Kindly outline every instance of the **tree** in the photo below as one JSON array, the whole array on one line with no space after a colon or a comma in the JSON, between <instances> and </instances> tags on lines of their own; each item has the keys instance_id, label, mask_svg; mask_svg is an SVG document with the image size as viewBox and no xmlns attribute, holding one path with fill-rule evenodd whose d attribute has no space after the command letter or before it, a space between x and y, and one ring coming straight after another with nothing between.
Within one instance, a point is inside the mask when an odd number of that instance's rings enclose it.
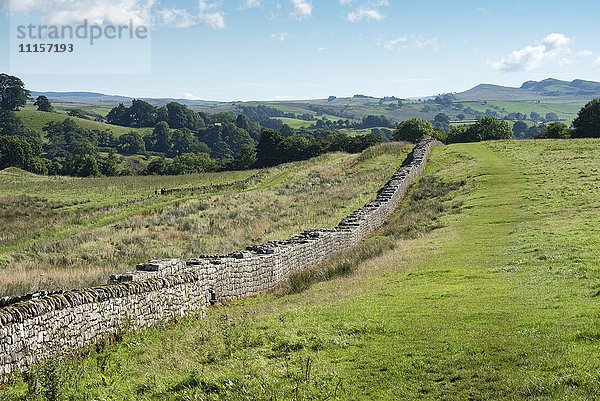
<instances>
[{"instance_id":1,"label":"tree","mask_svg":"<svg viewBox=\"0 0 600 401\"><path fill-rule=\"evenodd\" d=\"M212 148L211 156L216 159L221 159L222 164L229 164L233 159L234 154L229 145L225 142L221 140L215 143Z\"/></svg>"},{"instance_id":2,"label":"tree","mask_svg":"<svg viewBox=\"0 0 600 401\"><path fill-rule=\"evenodd\" d=\"M28 138L30 141L42 144L42 139L39 133L26 127L25 126L15 112L7 110L0 110L0 136L5 136L12 135L24 137Z\"/></svg>"},{"instance_id":3,"label":"tree","mask_svg":"<svg viewBox=\"0 0 600 401\"><path fill-rule=\"evenodd\" d=\"M25 137L15 136L0 136L0 169L3 169L7 167L16 167L36 173L43 174L47 173L47 169L41 156L41 149L31 144Z\"/></svg>"},{"instance_id":4,"label":"tree","mask_svg":"<svg viewBox=\"0 0 600 401\"><path fill-rule=\"evenodd\" d=\"M106 119L108 124L123 126L130 126L131 119L129 113L129 108L125 107L123 103L121 103L116 107L114 108L107 114Z\"/></svg>"},{"instance_id":5,"label":"tree","mask_svg":"<svg viewBox=\"0 0 600 401\"><path fill-rule=\"evenodd\" d=\"M10 111L17 110L21 107L24 107L30 95L30 91L24 88L24 84L19 78L2 73L0 76L0 110L8 110Z\"/></svg>"},{"instance_id":6,"label":"tree","mask_svg":"<svg viewBox=\"0 0 600 401\"><path fill-rule=\"evenodd\" d=\"M166 121L171 128L179 129L180 128L186 128L194 132L196 132L204 126L204 122L198 113L195 112L184 105L176 102L171 102L166 105Z\"/></svg>"},{"instance_id":7,"label":"tree","mask_svg":"<svg viewBox=\"0 0 600 401\"><path fill-rule=\"evenodd\" d=\"M239 153L234 159L231 164L231 168L237 170L242 170L251 168L255 164L257 160L257 155L256 146L251 144L244 144L242 148Z\"/></svg>"},{"instance_id":8,"label":"tree","mask_svg":"<svg viewBox=\"0 0 600 401\"><path fill-rule=\"evenodd\" d=\"M377 115L368 115L363 117L360 123L356 124L356 128L363 129L378 127L383 127L392 128L395 126L395 122L383 115L375 116Z\"/></svg>"},{"instance_id":9,"label":"tree","mask_svg":"<svg viewBox=\"0 0 600 401\"><path fill-rule=\"evenodd\" d=\"M45 145L47 155L51 158L58 157L67 157L77 153L84 154L88 153L94 155L97 153L98 133L90 131L77 125L73 119L68 118L61 122L49 122L43 129L46 133L46 137L49 143Z\"/></svg>"},{"instance_id":10,"label":"tree","mask_svg":"<svg viewBox=\"0 0 600 401\"><path fill-rule=\"evenodd\" d=\"M116 151L115 149L109 149L107 157L100 157L98 160L98 166L101 174L108 176L117 176L117 165L118 163Z\"/></svg>"},{"instance_id":11,"label":"tree","mask_svg":"<svg viewBox=\"0 0 600 401\"><path fill-rule=\"evenodd\" d=\"M215 170L215 163L207 153L187 153L173 159L173 166L172 164L173 173L178 174L188 174L206 172Z\"/></svg>"},{"instance_id":12,"label":"tree","mask_svg":"<svg viewBox=\"0 0 600 401\"><path fill-rule=\"evenodd\" d=\"M471 137L483 141L488 140L511 139L513 135L510 125L506 121L502 121L492 117L485 117L480 119L474 124L469 127L468 131Z\"/></svg>"},{"instance_id":13,"label":"tree","mask_svg":"<svg viewBox=\"0 0 600 401\"><path fill-rule=\"evenodd\" d=\"M140 173L143 175L168 175L173 174L173 163L171 159L164 158L160 158L154 160L150 162L146 168Z\"/></svg>"},{"instance_id":14,"label":"tree","mask_svg":"<svg viewBox=\"0 0 600 401\"><path fill-rule=\"evenodd\" d=\"M120 136L118 142L118 147L122 154L139 154L145 152L145 143L143 137L138 132L131 131Z\"/></svg>"},{"instance_id":15,"label":"tree","mask_svg":"<svg viewBox=\"0 0 600 401\"><path fill-rule=\"evenodd\" d=\"M423 136L430 136L433 134L434 128L430 121L416 118L411 119L407 120L400 123L394 133L393 136L395 140L412 142L415 143L419 141Z\"/></svg>"},{"instance_id":16,"label":"tree","mask_svg":"<svg viewBox=\"0 0 600 401\"><path fill-rule=\"evenodd\" d=\"M516 137L520 135L527 130L528 126L524 121L518 121L513 124L513 126L512 131Z\"/></svg>"},{"instance_id":17,"label":"tree","mask_svg":"<svg viewBox=\"0 0 600 401\"><path fill-rule=\"evenodd\" d=\"M100 170L98 162L95 155L87 153L77 153L70 156L65 159L64 169L64 173L69 175L81 177L100 176Z\"/></svg>"},{"instance_id":18,"label":"tree","mask_svg":"<svg viewBox=\"0 0 600 401\"><path fill-rule=\"evenodd\" d=\"M117 141L117 139L115 135L111 130L107 129L98 133L98 146L106 148L112 148L116 147Z\"/></svg>"},{"instance_id":19,"label":"tree","mask_svg":"<svg viewBox=\"0 0 600 401\"><path fill-rule=\"evenodd\" d=\"M151 127L155 125L156 121L157 113L157 109L153 106L147 102L137 99L132 100L132 105L129 109L130 127L135 127L139 128L144 127Z\"/></svg>"},{"instance_id":20,"label":"tree","mask_svg":"<svg viewBox=\"0 0 600 401\"><path fill-rule=\"evenodd\" d=\"M37 97L34 103L34 106L37 106L37 110L39 111L46 112L53 112L54 110L52 105L48 98L42 95Z\"/></svg>"},{"instance_id":21,"label":"tree","mask_svg":"<svg viewBox=\"0 0 600 401\"><path fill-rule=\"evenodd\" d=\"M466 118L465 114L461 114L463 113L459 114L456 116L457 120L462 121L466 119Z\"/></svg>"},{"instance_id":22,"label":"tree","mask_svg":"<svg viewBox=\"0 0 600 401\"><path fill-rule=\"evenodd\" d=\"M565 139L570 138L571 134L571 130L564 124L559 122L553 122L543 127L533 138L540 139L551 139L549 138L558 139Z\"/></svg>"},{"instance_id":23,"label":"tree","mask_svg":"<svg viewBox=\"0 0 600 401\"><path fill-rule=\"evenodd\" d=\"M159 118L158 109L147 102L137 99L133 99L131 107L126 107L121 103L110 111L107 116L106 119L109 124L138 128L143 127L150 127L154 126Z\"/></svg>"},{"instance_id":24,"label":"tree","mask_svg":"<svg viewBox=\"0 0 600 401\"><path fill-rule=\"evenodd\" d=\"M546 121L552 122L557 121L559 121L559 118L557 114L552 112L548 113L547 113L545 117Z\"/></svg>"},{"instance_id":25,"label":"tree","mask_svg":"<svg viewBox=\"0 0 600 401\"><path fill-rule=\"evenodd\" d=\"M540 133L544 127L542 126L544 125L532 125L532 126L528 128L517 138L522 139L531 139L537 137Z\"/></svg>"},{"instance_id":26,"label":"tree","mask_svg":"<svg viewBox=\"0 0 600 401\"><path fill-rule=\"evenodd\" d=\"M186 128L178 129L172 134L171 140L172 144L171 148L172 152L178 155L181 155L185 153L199 153L203 152L206 153L210 152L209 147L204 143L199 141L196 137L190 130Z\"/></svg>"},{"instance_id":27,"label":"tree","mask_svg":"<svg viewBox=\"0 0 600 401\"><path fill-rule=\"evenodd\" d=\"M154 128L150 138L151 146L149 148L155 151L160 152L166 153L170 151L171 145L171 134L168 123L164 121L160 121Z\"/></svg>"},{"instance_id":28,"label":"tree","mask_svg":"<svg viewBox=\"0 0 600 401\"><path fill-rule=\"evenodd\" d=\"M596 138L600 137L600 99L596 98L589 102L580 110L576 119L574 120L573 125L575 129L572 135L573 138L582 138L587 137L592 138Z\"/></svg>"},{"instance_id":29,"label":"tree","mask_svg":"<svg viewBox=\"0 0 600 401\"><path fill-rule=\"evenodd\" d=\"M434 118L433 124L435 128L440 130L446 132L450 131L451 128L450 123L450 117L444 113L438 113Z\"/></svg>"},{"instance_id":30,"label":"tree","mask_svg":"<svg viewBox=\"0 0 600 401\"><path fill-rule=\"evenodd\" d=\"M273 166L280 163L282 159L279 150L284 138L279 132L271 129L262 131L260 140L257 146L257 161L256 163L257 167L264 167Z\"/></svg>"},{"instance_id":31,"label":"tree","mask_svg":"<svg viewBox=\"0 0 600 401\"><path fill-rule=\"evenodd\" d=\"M539 113L535 112L531 112L530 115L531 120L535 121L539 121L541 117L541 115Z\"/></svg>"},{"instance_id":32,"label":"tree","mask_svg":"<svg viewBox=\"0 0 600 401\"><path fill-rule=\"evenodd\" d=\"M243 114L239 114L237 117L236 122L236 126L239 128L245 129L246 131L250 131L251 122L249 118Z\"/></svg>"},{"instance_id":33,"label":"tree","mask_svg":"<svg viewBox=\"0 0 600 401\"><path fill-rule=\"evenodd\" d=\"M448 144L449 143L455 143L470 142L467 140L468 136L468 128L466 125L454 126L448 134L447 139Z\"/></svg>"},{"instance_id":34,"label":"tree","mask_svg":"<svg viewBox=\"0 0 600 401\"><path fill-rule=\"evenodd\" d=\"M480 119L474 124L464 129L452 130L447 140L452 143L461 142L474 142L490 140L509 139L513 138L513 133L508 122L499 120L492 117L485 117Z\"/></svg>"}]
</instances>

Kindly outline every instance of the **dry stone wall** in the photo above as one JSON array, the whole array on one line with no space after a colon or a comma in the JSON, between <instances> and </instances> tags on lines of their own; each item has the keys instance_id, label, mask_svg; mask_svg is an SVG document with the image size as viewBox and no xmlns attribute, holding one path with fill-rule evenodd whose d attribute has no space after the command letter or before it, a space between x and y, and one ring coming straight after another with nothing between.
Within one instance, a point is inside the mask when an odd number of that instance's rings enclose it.
<instances>
[{"instance_id":1,"label":"dry stone wall","mask_svg":"<svg viewBox=\"0 0 600 401\"><path fill-rule=\"evenodd\" d=\"M382 225L398 205L410 186L423 171L430 149L439 142L427 138L418 143L403 165L378 193L373 201L344 218L337 227L304 232L285 241L273 241L226 255L204 255L188 260L155 260L137 266L134 272L110 276L109 285L78 290L39 293L4 301L0 306L0 377L26 369L41 358L69 354L110 334L151 326L157 323L203 311L209 305L253 295L274 288L292 274L324 260L341 251L349 249Z\"/></svg>"}]
</instances>

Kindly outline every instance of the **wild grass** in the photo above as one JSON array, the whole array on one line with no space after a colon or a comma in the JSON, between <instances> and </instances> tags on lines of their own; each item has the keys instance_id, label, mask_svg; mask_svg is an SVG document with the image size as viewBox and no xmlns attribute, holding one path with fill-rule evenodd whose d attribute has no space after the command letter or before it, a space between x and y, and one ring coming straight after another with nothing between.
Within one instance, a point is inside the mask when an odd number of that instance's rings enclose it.
<instances>
[{"instance_id":1,"label":"wild grass","mask_svg":"<svg viewBox=\"0 0 600 401\"><path fill-rule=\"evenodd\" d=\"M0 182L7 191L0 198L0 296L17 295L43 289L71 288L106 283L109 274L132 270L136 264L152 258L189 257L201 254L227 253L269 240L285 239L307 229L335 226L346 214L368 202L398 167L410 149L406 144L389 144L367 151L361 155L335 154L325 155L310 161L290 164L272 169L246 189L233 188L205 193L186 192L165 196L154 196L154 190L162 188L175 188L237 181L252 175L257 171L219 173L172 177L124 177L89 179L53 178L19 174L14 169L0 174Z\"/></svg>"},{"instance_id":2,"label":"wild grass","mask_svg":"<svg viewBox=\"0 0 600 401\"><path fill-rule=\"evenodd\" d=\"M445 212L452 211L458 211L461 205L460 203L449 204L449 194L467 184L465 180L450 182L444 182L434 176L427 176L422 179L411 193L408 199L383 228L377 233L350 250L342 253L325 262L306 270L294 273L289 278L287 284L283 289L283 293L299 293L306 290L315 283L330 280L339 276L345 276L354 272L362 263L380 256L386 252L395 248L397 239L414 239L430 231L440 227L439 217Z\"/></svg>"},{"instance_id":3,"label":"wild grass","mask_svg":"<svg viewBox=\"0 0 600 401\"><path fill-rule=\"evenodd\" d=\"M125 336L116 344L90 351L86 356L56 363L62 378L58 391L63 399L176 400L298 400L302 399L359 400L597 400L600 378L598 292L600 288L600 269L598 265L600 181L597 140L563 141L500 142L453 145L435 149L426 174L443 183L466 182L442 198L445 211L432 221L398 236L388 227L367 242L391 241L394 247L357 265L353 273L314 284L299 294L272 293L209 309L205 320L193 318ZM37 396L28 390L27 381L17 377L10 385L0 388L0 399L21 400ZM390 224L403 220L396 215Z\"/></svg>"}]
</instances>

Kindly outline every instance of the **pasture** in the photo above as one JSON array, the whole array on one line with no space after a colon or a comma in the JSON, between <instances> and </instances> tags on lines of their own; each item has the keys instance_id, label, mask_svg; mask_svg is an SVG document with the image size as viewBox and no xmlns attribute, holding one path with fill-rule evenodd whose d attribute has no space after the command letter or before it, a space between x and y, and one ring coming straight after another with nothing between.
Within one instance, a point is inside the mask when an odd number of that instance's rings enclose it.
<instances>
[{"instance_id":1,"label":"pasture","mask_svg":"<svg viewBox=\"0 0 600 401\"><path fill-rule=\"evenodd\" d=\"M312 160L284 165L264 171L259 178L245 187L235 186L201 192L183 192L165 196L155 196L155 191L162 188L177 188L230 183L252 176L256 171L213 173L167 177L127 177L91 178L43 177L10 168L0 173L0 186L3 190L0 200L0 296L17 295L43 289L73 288L106 283L109 274L131 270L136 264L153 258L190 257L200 254L225 253L270 240L285 239L306 229L335 226L346 214L368 202L398 167L410 149L409 145L396 143L378 146L356 155L328 154Z\"/></svg>"},{"instance_id":2,"label":"pasture","mask_svg":"<svg viewBox=\"0 0 600 401\"><path fill-rule=\"evenodd\" d=\"M16 113L25 126L43 135L45 134L43 130L44 126L50 122L55 122L59 123L68 118L74 119L78 126L86 129L103 131L108 130L112 131L116 137L131 131L138 132L143 135L152 131L152 128L134 128L124 127L98 122L76 117L70 117L65 113L54 113L42 112L31 109L22 109Z\"/></svg>"},{"instance_id":3,"label":"pasture","mask_svg":"<svg viewBox=\"0 0 600 401\"><path fill-rule=\"evenodd\" d=\"M47 362L33 374L2 389L7 399L22 399L49 384L68 399L271 400L298 399L379 400L402 399L474 399L595 400L600 386L600 316L597 308L600 285L599 247L600 239L600 161L597 157L600 144L597 140L508 141L452 145L435 149L424 179L389 223L378 233L347 254L339 256L321 269L349 263L354 266L345 276L308 285L295 292L286 287L275 292L208 310L206 319L191 319L123 337L119 343L98 346L81 359ZM285 194L284 183L296 182L288 176L274 187Z\"/></svg>"}]
</instances>

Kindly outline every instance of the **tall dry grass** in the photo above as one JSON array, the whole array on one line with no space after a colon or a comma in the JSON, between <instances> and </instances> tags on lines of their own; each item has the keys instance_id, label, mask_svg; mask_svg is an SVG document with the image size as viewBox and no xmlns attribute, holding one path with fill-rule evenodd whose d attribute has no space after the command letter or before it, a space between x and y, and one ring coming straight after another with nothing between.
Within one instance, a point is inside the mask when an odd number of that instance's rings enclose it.
<instances>
[{"instance_id":1,"label":"tall dry grass","mask_svg":"<svg viewBox=\"0 0 600 401\"><path fill-rule=\"evenodd\" d=\"M209 194L183 194L147 200L124 208L105 206L85 211L65 209L63 203L45 201L43 190L29 198L19 198L26 206L21 208L13 197L0 197L0 232L15 233L16 239L0 241L1 257L0 296L18 295L42 289L48 290L80 287L105 283L109 274L131 270L135 264L152 258L189 257L200 254L225 253L270 240L284 239L307 229L335 226L346 214L368 202L398 167L410 148L401 144L386 144L367 151L360 155L330 154L312 160L279 167L268 172L264 181L248 189ZM77 202L85 197L67 196L63 202ZM32 210L19 217L16 210ZM106 224L89 224L105 219ZM269 177L285 178L269 182ZM29 236L22 233L30 227ZM58 194L53 188L51 198ZM67 231L65 236L54 236Z\"/></svg>"}]
</instances>

